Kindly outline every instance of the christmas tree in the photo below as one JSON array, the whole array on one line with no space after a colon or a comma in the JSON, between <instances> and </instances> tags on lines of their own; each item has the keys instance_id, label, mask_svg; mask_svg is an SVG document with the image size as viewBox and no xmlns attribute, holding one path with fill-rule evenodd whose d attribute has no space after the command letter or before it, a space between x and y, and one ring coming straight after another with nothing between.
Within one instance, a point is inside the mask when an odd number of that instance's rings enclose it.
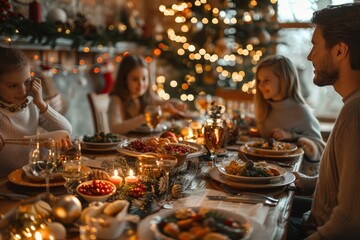
<instances>
[{"instance_id":1,"label":"christmas tree","mask_svg":"<svg viewBox=\"0 0 360 240\"><path fill-rule=\"evenodd\" d=\"M275 19L276 0L225 0L219 1L191 0L189 1L181 1L170 6L161 5L159 9L166 18L171 18L174 22L173 27L169 27L166 32L166 36L159 42L158 46L161 51L159 61L173 64L178 73L177 80L178 85L167 86L164 81L158 83L158 89L162 88L172 96L186 100L186 96L195 96L202 91L213 95L216 87L223 87L237 89L250 93L254 93L254 67L261 58L274 52L275 36L278 29L278 25Z\"/></svg>"}]
</instances>

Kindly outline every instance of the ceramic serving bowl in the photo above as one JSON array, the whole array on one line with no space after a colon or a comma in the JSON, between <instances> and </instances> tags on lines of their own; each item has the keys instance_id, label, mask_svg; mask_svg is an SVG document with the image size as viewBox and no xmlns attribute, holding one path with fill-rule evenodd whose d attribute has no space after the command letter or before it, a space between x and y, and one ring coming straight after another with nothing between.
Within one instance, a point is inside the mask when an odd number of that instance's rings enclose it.
<instances>
[{"instance_id":1,"label":"ceramic serving bowl","mask_svg":"<svg viewBox=\"0 0 360 240\"><path fill-rule=\"evenodd\" d=\"M116 187L112 182L104 180L92 180L81 183L76 189L77 193L88 202L95 202L93 201L103 202L105 201L116 192Z\"/></svg>"}]
</instances>

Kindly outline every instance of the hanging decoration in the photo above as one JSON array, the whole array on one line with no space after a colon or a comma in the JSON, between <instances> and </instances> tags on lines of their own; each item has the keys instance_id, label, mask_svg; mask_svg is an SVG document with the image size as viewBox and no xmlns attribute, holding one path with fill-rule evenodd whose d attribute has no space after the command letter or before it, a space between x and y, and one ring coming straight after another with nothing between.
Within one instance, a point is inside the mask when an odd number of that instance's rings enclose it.
<instances>
[{"instance_id":1,"label":"hanging decoration","mask_svg":"<svg viewBox=\"0 0 360 240\"><path fill-rule=\"evenodd\" d=\"M9 42L19 38L30 43L38 43L55 48L61 39L70 40L72 48L78 48L82 46L87 46L91 47L100 46L115 46L117 42L129 41L144 45L150 45L153 43L152 38L146 28L145 22L140 18L140 14L133 8L127 8L125 18L126 21L117 23L113 22L99 28L90 23L88 19L79 11L73 19L69 19L63 9L59 8L50 9L46 16L46 21L40 22L41 14L38 8L38 2L34 1L31 8L30 18L28 19L22 15L13 11L9 0L0 0L0 36L3 36Z\"/></svg>"},{"instance_id":2,"label":"hanging decoration","mask_svg":"<svg viewBox=\"0 0 360 240\"><path fill-rule=\"evenodd\" d=\"M112 87L114 82L113 78L114 66L110 62L106 61L105 61L100 68L100 70L99 74L100 74L103 76L104 80L104 86L101 92L102 93L109 93Z\"/></svg>"}]
</instances>

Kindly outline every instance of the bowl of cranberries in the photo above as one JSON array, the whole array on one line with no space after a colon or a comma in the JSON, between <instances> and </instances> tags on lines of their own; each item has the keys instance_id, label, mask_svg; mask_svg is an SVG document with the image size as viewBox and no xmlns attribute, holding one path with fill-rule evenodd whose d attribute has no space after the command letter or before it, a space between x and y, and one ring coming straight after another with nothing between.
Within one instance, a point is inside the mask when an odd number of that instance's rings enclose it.
<instances>
[{"instance_id":1,"label":"bowl of cranberries","mask_svg":"<svg viewBox=\"0 0 360 240\"><path fill-rule=\"evenodd\" d=\"M80 184L76 189L78 194L88 202L92 202L96 201L103 202L105 201L116 192L116 187L112 182L104 180L89 180L91 181L86 181Z\"/></svg>"}]
</instances>

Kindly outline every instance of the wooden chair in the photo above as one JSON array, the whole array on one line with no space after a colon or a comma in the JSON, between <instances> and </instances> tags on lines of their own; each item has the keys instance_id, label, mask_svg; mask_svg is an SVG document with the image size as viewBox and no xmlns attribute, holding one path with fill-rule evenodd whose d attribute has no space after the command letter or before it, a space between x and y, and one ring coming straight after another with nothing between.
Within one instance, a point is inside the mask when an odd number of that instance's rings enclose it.
<instances>
[{"instance_id":1,"label":"wooden chair","mask_svg":"<svg viewBox=\"0 0 360 240\"><path fill-rule=\"evenodd\" d=\"M218 87L215 91L215 96L221 97L225 102L226 107L230 109L236 109L242 111L253 111L249 109L254 106L253 105L253 101L254 95L244 92L239 89L219 88Z\"/></svg>"},{"instance_id":2,"label":"wooden chair","mask_svg":"<svg viewBox=\"0 0 360 240\"><path fill-rule=\"evenodd\" d=\"M93 93L88 93L87 95L91 110L95 129L95 132L99 132L102 131L106 133L110 133L110 129L108 117L108 108L110 101L110 96L107 94L99 94L95 93L91 92Z\"/></svg>"},{"instance_id":3,"label":"wooden chair","mask_svg":"<svg viewBox=\"0 0 360 240\"><path fill-rule=\"evenodd\" d=\"M253 101L253 97L254 95L244 92L239 89L218 88L217 88L215 91L215 96L223 97L222 98L226 101L230 101L228 100L235 101L239 101L237 102L246 101Z\"/></svg>"}]
</instances>

